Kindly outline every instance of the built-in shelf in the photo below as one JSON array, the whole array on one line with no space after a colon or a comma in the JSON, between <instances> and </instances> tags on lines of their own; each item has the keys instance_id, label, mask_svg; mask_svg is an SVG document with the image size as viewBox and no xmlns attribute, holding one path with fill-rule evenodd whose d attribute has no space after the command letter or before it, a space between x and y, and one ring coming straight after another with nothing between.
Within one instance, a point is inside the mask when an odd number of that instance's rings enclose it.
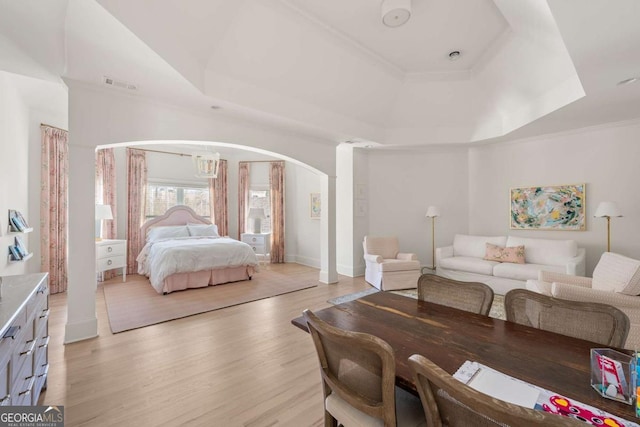
<instances>
[{"instance_id":1,"label":"built-in shelf","mask_svg":"<svg viewBox=\"0 0 640 427\"><path fill-rule=\"evenodd\" d=\"M33 227L29 227L22 231L17 230L15 229L9 228L8 233L11 234L24 234L29 233L33 231Z\"/></svg>"},{"instance_id":2,"label":"built-in shelf","mask_svg":"<svg viewBox=\"0 0 640 427\"><path fill-rule=\"evenodd\" d=\"M33 257L33 253L30 253L26 255L26 256L19 260L12 259L12 257L11 255L7 256L9 257L9 263L18 263L26 261Z\"/></svg>"}]
</instances>

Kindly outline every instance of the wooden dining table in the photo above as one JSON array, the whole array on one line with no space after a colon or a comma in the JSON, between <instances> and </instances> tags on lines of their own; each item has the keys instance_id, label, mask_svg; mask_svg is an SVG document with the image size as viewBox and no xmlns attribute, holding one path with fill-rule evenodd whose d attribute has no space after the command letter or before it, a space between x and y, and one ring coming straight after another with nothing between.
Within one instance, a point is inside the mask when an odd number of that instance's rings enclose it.
<instances>
[{"instance_id":1,"label":"wooden dining table","mask_svg":"<svg viewBox=\"0 0 640 427\"><path fill-rule=\"evenodd\" d=\"M627 420L635 422L634 406L601 397L590 385L590 349L605 347L591 342L537 329L490 317L480 315L387 292L378 292L359 299L312 312L331 325L347 330L372 334L385 340L394 349L396 364L396 384L409 391L417 394L407 359L413 354L420 354L430 359L447 372L453 375L466 360L480 363L508 375L574 400L596 407ZM308 332L304 317L297 317L291 321L296 326Z\"/></svg>"}]
</instances>

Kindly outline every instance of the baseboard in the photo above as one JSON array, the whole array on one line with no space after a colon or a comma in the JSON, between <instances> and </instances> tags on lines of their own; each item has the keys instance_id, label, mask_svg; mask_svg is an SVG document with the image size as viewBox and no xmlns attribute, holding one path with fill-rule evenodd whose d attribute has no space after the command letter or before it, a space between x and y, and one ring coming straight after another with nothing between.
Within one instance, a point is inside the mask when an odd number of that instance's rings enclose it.
<instances>
[{"instance_id":1,"label":"baseboard","mask_svg":"<svg viewBox=\"0 0 640 427\"><path fill-rule=\"evenodd\" d=\"M352 265L337 265L337 272L342 275L350 277L357 277L365 275L365 265L350 266Z\"/></svg>"},{"instance_id":2,"label":"baseboard","mask_svg":"<svg viewBox=\"0 0 640 427\"><path fill-rule=\"evenodd\" d=\"M315 268L321 268L320 260L315 258L300 256L297 255L293 257L294 259L290 262L294 262L303 265Z\"/></svg>"},{"instance_id":3,"label":"baseboard","mask_svg":"<svg viewBox=\"0 0 640 427\"><path fill-rule=\"evenodd\" d=\"M93 338L98 336L98 329L97 318L96 317L80 322L72 323L74 324L67 323L65 327L65 337L64 344L68 344Z\"/></svg>"}]
</instances>

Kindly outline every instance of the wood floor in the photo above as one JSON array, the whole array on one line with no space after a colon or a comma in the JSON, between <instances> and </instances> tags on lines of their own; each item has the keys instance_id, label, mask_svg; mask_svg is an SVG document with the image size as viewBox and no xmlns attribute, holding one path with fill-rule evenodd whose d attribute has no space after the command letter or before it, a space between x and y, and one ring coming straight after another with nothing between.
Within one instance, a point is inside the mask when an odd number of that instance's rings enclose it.
<instances>
[{"instance_id":1,"label":"wood floor","mask_svg":"<svg viewBox=\"0 0 640 427\"><path fill-rule=\"evenodd\" d=\"M310 337L290 324L291 319L300 315L304 308L319 309L329 306L327 299L370 288L363 277L351 278L340 276L339 284L327 285L320 283L318 287L117 334L112 334L109 327L102 289L108 282L98 287L96 309L99 325L99 337L63 346L67 307L65 293L50 296L50 366L47 391L43 392L40 404L65 406L65 426L244 426L253 427L276 426L321 426L323 417L322 397L318 364ZM295 264L279 264L262 267L303 278L318 278L318 270Z\"/></svg>"}]
</instances>

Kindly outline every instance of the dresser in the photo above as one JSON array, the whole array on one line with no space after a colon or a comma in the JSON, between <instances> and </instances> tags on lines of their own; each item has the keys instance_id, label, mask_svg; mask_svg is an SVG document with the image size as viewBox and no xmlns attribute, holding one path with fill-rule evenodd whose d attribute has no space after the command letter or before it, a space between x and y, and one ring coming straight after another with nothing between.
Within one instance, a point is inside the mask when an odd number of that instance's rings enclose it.
<instances>
[{"instance_id":1,"label":"dresser","mask_svg":"<svg viewBox=\"0 0 640 427\"><path fill-rule=\"evenodd\" d=\"M259 234L249 233L241 233L241 241L250 245L256 254L260 254L264 257L270 253L270 249L271 245L270 240L270 233Z\"/></svg>"},{"instance_id":2,"label":"dresser","mask_svg":"<svg viewBox=\"0 0 640 427\"><path fill-rule=\"evenodd\" d=\"M0 406L30 406L37 405L41 390L46 387L49 364L48 359L48 346L49 342L48 323L49 312L48 299L48 273L31 274L2 277L1 289L0 322Z\"/></svg>"},{"instance_id":3,"label":"dresser","mask_svg":"<svg viewBox=\"0 0 640 427\"><path fill-rule=\"evenodd\" d=\"M96 272L103 273L104 271L118 268L122 268L122 272L123 282L126 281L126 240L104 239L96 242Z\"/></svg>"}]
</instances>

